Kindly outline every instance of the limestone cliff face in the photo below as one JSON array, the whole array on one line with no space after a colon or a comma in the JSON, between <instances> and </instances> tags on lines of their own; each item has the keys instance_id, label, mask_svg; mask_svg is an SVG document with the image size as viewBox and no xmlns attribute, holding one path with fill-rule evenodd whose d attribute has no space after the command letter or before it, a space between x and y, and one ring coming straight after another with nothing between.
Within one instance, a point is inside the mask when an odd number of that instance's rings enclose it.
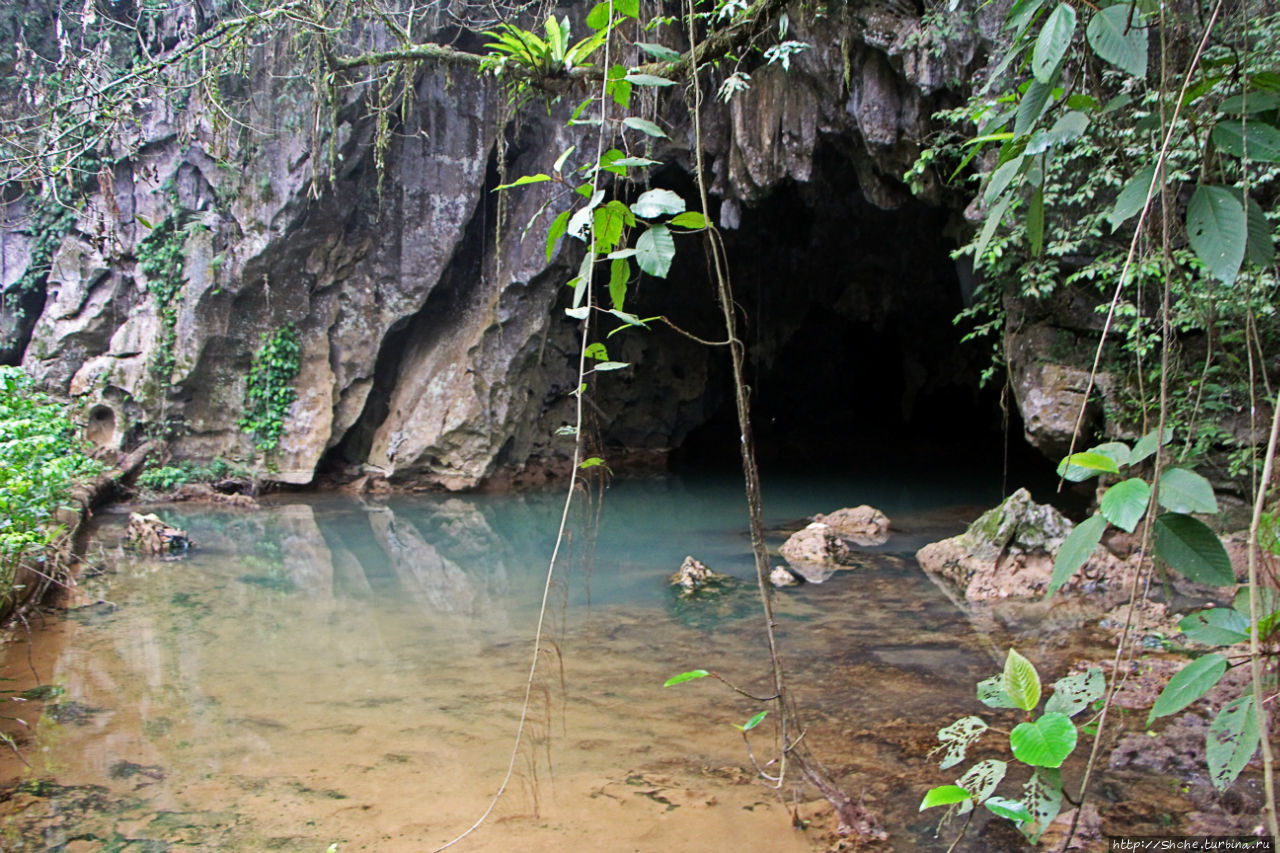
<instances>
[{"instance_id":1,"label":"limestone cliff face","mask_svg":"<svg viewBox=\"0 0 1280 853\"><path fill-rule=\"evenodd\" d=\"M548 197L536 187L495 195L500 172L509 177L543 171L577 139L565 124L572 97L548 110L535 100L513 120L495 79L424 66L389 150L380 193L372 128L357 89L341 109L338 133L315 148L306 98L263 72L246 124L256 130L232 135L216 127L216 112L195 94L182 112L157 105L140 131L140 153L108 172L53 256L42 308L0 322L12 358L29 332L21 362L46 383L83 404L100 443L120 447L147 431L167 431L177 456L253 459L269 479L307 483L324 467L455 489L563 460L568 446L555 429L571 420L577 328L562 312L581 249L566 239L548 264L542 238L550 215L534 218ZM776 65L753 70L750 88L725 105L709 102L719 80L707 80L706 146L713 179L713 208L725 228L742 227L783 188L796 188L819 222L824 205L858 210L864 221L915 204L901 180L929 129L931 113L959 98L959 87L983 59L983 38L996 12L980 12L977 26L945 35L895 6L850 4L819 15L798 4L790 10L791 38L812 45L792 58L789 74ZM641 333L616 338L617 357L640 365L593 397L606 442L641 450L667 450L710 416L723 368L716 353L678 336ZM263 456L239 427L248 372L264 335L293 322L302 349L296 396L279 447ZM910 285L887 275L875 282L844 280L824 283L823 302L872 318L911 313ZM165 221L178 223L183 284L167 308L159 304L141 260ZM654 180L687 189L692 133L682 102L668 96L656 114L672 138L650 154L670 164ZM756 331L757 356L765 361L800 329L807 302L778 298L767 329ZM11 207L0 225L6 287L31 260L32 239ZM679 269L669 282L642 282L638 299L661 314L680 297ZM860 199L830 198L830 175L844 174ZM702 265L691 240L684 263L691 272ZM333 169L314 160L331 143ZM924 198L943 204L938 187L923 187Z\"/></svg>"}]
</instances>

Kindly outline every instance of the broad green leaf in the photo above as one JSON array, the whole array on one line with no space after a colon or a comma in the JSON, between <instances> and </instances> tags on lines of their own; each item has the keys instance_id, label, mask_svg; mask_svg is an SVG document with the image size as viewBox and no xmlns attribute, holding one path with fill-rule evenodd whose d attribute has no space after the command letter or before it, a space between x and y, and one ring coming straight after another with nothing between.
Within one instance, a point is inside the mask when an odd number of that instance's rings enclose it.
<instances>
[{"instance_id":1,"label":"broad green leaf","mask_svg":"<svg viewBox=\"0 0 1280 853\"><path fill-rule=\"evenodd\" d=\"M611 7L609 2L600 2L595 5L588 14L585 20L586 25L595 30L604 30L609 26L610 20L610 11Z\"/></svg>"},{"instance_id":2,"label":"broad green leaf","mask_svg":"<svg viewBox=\"0 0 1280 853\"><path fill-rule=\"evenodd\" d=\"M1148 191L1158 196L1160 186L1152 187L1157 165L1152 164L1138 171L1123 187L1117 196L1115 203L1106 217L1113 233L1125 222L1140 212L1146 203Z\"/></svg>"},{"instance_id":3,"label":"broad green leaf","mask_svg":"<svg viewBox=\"0 0 1280 853\"><path fill-rule=\"evenodd\" d=\"M976 716L966 716L937 731L939 746L930 752L930 756L941 750L945 750L939 765L941 769L948 769L964 760L968 747L978 740L988 727L984 720Z\"/></svg>"},{"instance_id":4,"label":"broad green leaf","mask_svg":"<svg viewBox=\"0 0 1280 853\"><path fill-rule=\"evenodd\" d=\"M544 182L552 180L551 176L539 173L539 174L523 176L510 183L500 185L494 188L495 192L501 190L531 184Z\"/></svg>"},{"instance_id":5,"label":"broad green leaf","mask_svg":"<svg viewBox=\"0 0 1280 853\"><path fill-rule=\"evenodd\" d=\"M1129 446L1122 442L1107 442L1096 446L1089 449L1089 452L1095 453L1106 456L1114 461L1119 468L1127 466L1130 462L1131 452Z\"/></svg>"},{"instance_id":6,"label":"broad green leaf","mask_svg":"<svg viewBox=\"0 0 1280 853\"><path fill-rule=\"evenodd\" d=\"M641 73L628 73L624 79L634 85L663 87L676 85L675 81L662 77L654 75Z\"/></svg>"},{"instance_id":7,"label":"broad green leaf","mask_svg":"<svg viewBox=\"0 0 1280 853\"><path fill-rule=\"evenodd\" d=\"M586 252L580 265L578 275L569 283L574 287L573 308L589 307L589 303L584 306L585 297L590 289L592 267L596 255L591 251Z\"/></svg>"},{"instance_id":8,"label":"broad green leaf","mask_svg":"<svg viewBox=\"0 0 1280 853\"><path fill-rule=\"evenodd\" d=\"M590 315L590 306L583 305L578 307L570 308L565 308L565 314L571 318L578 320L584 320Z\"/></svg>"},{"instance_id":9,"label":"broad green leaf","mask_svg":"<svg viewBox=\"0 0 1280 853\"><path fill-rule=\"evenodd\" d=\"M639 0L613 0L614 11L626 17L638 18L639 14Z\"/></svg>"},{"instance_id":10,"label":"broad green leaf","mask_svg":"<svg viewBox=\"0 0 1280 853\"><path fill-rule=\"evenodd\" d=\"M568 224L572 211L567 210L555 217L549 229L546 242L546 261L550 262L557 242L566 232Z\"/></svg>"},{"instance_id":11,"label":"broad green leaf","mask_svg":"<svg viewBox=\"0 0 1280 853\"><path fill-rule=\"evenodd\" d=\"M654 189L643 193L630 207L636 216L647 219L652 219L663 215L680 213L686 210L686 204L684 199L676 193L666 189Z\"/></svg>"},{"instance_id":12,"label":"broad green leaf","mask_svg":"<svg viewBox=\"0 0 1280 853\"><path fill-rule=\"evenodd\" d=\"M1089 44L1098 56L1137 78L1144 78L1147 70L1148 40L1147 30L1136 14L1131 27L1129 19L1130 3L1123 2L1098 11L1092 16L1086 29L1086 37Z\"/></svg>"},{"instance_id":13,"label":"broad green leaf","mask_svg":"<svg viewBox=\"0 0 1280 853\"><path fill-rule=\"evenodd\" d=\"M1235 576L1229 558L1218 537L1204 523L1190 516L1172 512L1159 515L1154 524L1154 554L1171 568L1194 582L1215 586L1228 586L1235 584Z\"/></svg>"},{"instance_id":14,"label":"broad green leaf","mask_svg":"<svg viewBox=\"0 0 1280 853\"><path fill-rule=\"evenodd\" d=\"M1111 523L1131 534L1146 512L1151 496L1151 488L1142 478L1131 478L1108 487L1100 503L1101 514Z\"/></svg>"},{"instance_id":15,"label":"broad green leaf","mask_svg":"<svg viewBox=\"0 0 1280 853\"><path fill-rule=\"evenodd\" d=\"M595 342L588 345L584 351L584 357L594 360L605 361L610 360L604 343Z\"/></svg>"},{"instance_id":16,"label":"broad green leaf","mask_svg":"<svg viewBox=\"0 0 1280 853\"><path fill-rule=\"evenodd\" d=\"M1020 723L1010 734L1010 743L1014 756L1024 763L1032 766L1058 768L1074 749L1077 741L1077 730L1068 717L1061 712L1044 713L1037 721Z\"/></svg>"},{"instance_id":17,"label":"broad green leaf","mask_svg":"<svg viewBox=\"0 0 1280 853\"><path fill-rule=\"evenodd\" d=\"M1271 226L1258 202L1250 196L1247 206L1247 226L1246 261L1254 266L1263 267L1269 266L1275 258L1275 249Z\"/></svg>"},{"instance_id":18,"label":"broad green leaf","mask_svg":"<svg viewBox=\"0 0 1280 853\"><path fill-rule=\"evenodd\" d=\"M1017 707L1005 689L1002 674L980 681L977 686L977 696L978 700L989 707L998 708L1013 708Z\"/></svg>"},{"instance_id":19,"label":"broad green leaf","mask_svg":"<svg viewBox=\"0 0 1280 853\"><path fill-rule=\"evenodd\" d=\"M1043 83L1038 80L1033 80L1019 103L1015 120L1014 132L1015 136L1022 136L1030 132L1043 114L1048 103L1052 90L1052 84Z\"/></svg>"},{"instance_id":20,"label":"broad green leaf","mask_svg":"<svg viewBox=\"0 0 1280 853\"><path fill-rule=\"evenodd\" d=\"M613 250L621 240L626 221L626 216L629 212L623 204L615 200L604 206L597 208L594 215L594 226L595 250L600 253L607 253Z\"/></svg>"},{"instance_id":21,"label":"broad green leaf","mask_svg":"<svg viewBox=\"0 0 1280 853\"><path fill-rule=\"evenodd\" d=\"M1087 707L1093 702L1103 696L1106 688L1105 676L1100 668L1094 667L1083 673L1079 673L1059 679L1053 686L1054 693L1046 703L1046 713L1060 713L1070 718Z\"/></svg>"},{"instance_id":22,"label":"broad green leaf","mask_svg":"<svg viewBox=\"0 0 1280 853\"><path fill-rule=\"evenodd\" d=\"M1218 513L1218 506L1212 485L1204 477L1189 470L1181 468L1168 468L1162 472L1159 483L1158 502L1163 508L1179 513Z\"/></svg>"},{"instance_id":23,"label":"broad green leaf","mask_svg":"<svg viewBox=\"0 0 1280 853\"><path fill-rule=\"evenodd\" d=\"M668 225L689 229L701 229L706 227L706 220L704 216L701 212L693 211L687 211L676 215L669 221Z\"/></svg>"},{"instance_id":24,"label":"broad green leaf","mask_svg":"<svg viewBox=\"0 0 1280 853\"><path fill-rule=\"evenodd\" d=\"M1229 119L1218 122L1213 131L1212 138L1218 148L1240 158L1246 158L1252 162L1280 162L1280 130L1257 119Z\"/></svg>"},{"instance_id":25,"label":"broad green leaf","mask_svg":"<svg viewBox=\"0 0 1280 853\"><path fill-rule=\"evenodd\" d=\"M987 799L984 804L986 808L998 816L1019 823L1033 819L1031 814L1021 802L1001 797L993 797Z\"/></svg>"},{"instance_id":26,"label":"broad green leaf","mask_svg":"<svg viewBox=\"0 0 1280 853\"><path fill-rule=\"evenodd\" d=\"M1015 43L1020 34L1029 26L1036 14L1044 4L1046 0L1017 0L1009 9L1006 18L1005 29L1013 33Z\"/></svg>"},{"instance_id":27,"label":"broad green leaf","mask_svg":"<svg viewBox=\"0 0 1280 853\"><path fill-rule=\"evenodd\" d=\"M547 37L547 43L551 56L559 61L563 59L566 48L566 43L569 33L569 28L567 16L562 24L552 15L546 21L544 27Z\"/></svg>"},{"instance_id":28,"label":"broad green leaf","mask_svg":"<svg viewBox=\"0 0 1280 853\"><path fill-rule=\"evenodd\" d=\"M1046 592L1046 597L1050 596L1071 578L1078 569L1085 564L1100 542L1107 523L1103 516L1095 514L1075 527L1063 542L1055 558L1053 571Z\"/></svg>"},{"instance_id":29,"label":"broad green leaf","mask_svg":"<svg viewBox=\"0 0 1280 853\"><path fill-rule=\"evenodd\" d=\"M1235 115L1252 114L1270 111L1280 106L1280 96L1270 92L1258 91L1250 91L1245 94L1233 96L1224 100L1219 108L1224 113Z\"/></svg>"},{"instance_id":30,"label":"broad green leaf","mask_svg":"<svg viewBox=\"0 0 1280 853\"><path fill-rule=\"evenodd\" d=\"M631 272L630 263L626 258L611 259L609 287L610 298L613 307L620 310L624 307Z\"/></svg>"},{"instance_id":31,"label":"broad green leaf","mask_svg":"<svg viewBox=\"0 0 1280 853\"><path fill-rule=\"evenodd\" d=\"M1033 822L1020 828L1033 844L1037 842L1040 836L1059 813L1063 800L1061 777L1061 771L1057 769L1038 767L1024 787L1023 802L1033 817Z\"/></svg>"},{"instance_id":32,"label":"broad green leaf","mask_svg":"<svg viewBox=\"0 0 1280 853\"><path fill-rule=\"evenodd\" d=\"M1130 465L1136 465L1156 452L1157 446L1156 440L1158 431L1152 430L1142 437L1135 445L1130 458ZM1173 428L1167 427L1164 432L1163 440L1158 443L1163 446L1173 439Z\"/></svg>"},{"instance_id":33,"label":"broad green leaf","mask_svg":"<svg viewBox=\"0 0 1280 853\"><path fill-rule=\"evenodd\" d=\"M608 313L618 318L628 325L647 328L647 321L641 319L635 315L615 309L609 309Z\"/></svg>"},{"instance_id":34,"label":"broad green leaf","mask_svg":"<svg viewBox=\"0 0 1280 853\"><path fill-rule=\"evenodd\" d=\"M1243 261L1247 237L1247 218L1239 196L1232 190L1225 187L1200 185L1193 194L1187 208L1187 230L1191 245L1197 256L1212 275L1227 284L1234 282Z\"/></svg>"},{"instance_id":35,"label":"broad green leaf","mask_svg":"<svg viewBox=\"0 0 1280 853\"><path fill-rule=\"evenodd\" d=\"M1045 217L1044 196L1042 187L1037 187L1031 197L1026 220L1026 228L1031 256L1038 259L1041 255L1043 245Z\"/></svg>"},{"instance_id":36,"label":"broad green leaf","mask_svg":"<svg viewBox=\"0 0 1280 853\"><path fill-rule=\"evenodd\" d=\"M1041 29L1034 48L1032 59L1032 72L1036 80L1045 84L1051 83L1053 74L1062 60L1070 46L1075 30L1077 18L1074 8L1067 2L1061 2L1048 17Z\"/></svg>"},{"instance_id":37,"label":"broad green leaf","mask_svg":"<svg viewBox=\"0 0 1280 853\"><path fill-rule=\"evenodd\" d=\"M134 215L134 219L141 224L148 230L154 230L153 224L146 218L136 213Z\"/></svg>"},{"instance_id":38,"label":"broad green leaf","mask_svg":"<svg viewBox=\"0 0 1280 853\"><path fill-rule=\"evenodd\" d=\"M599 168L604 171L624 177L627 175L626 166L624 162L627 159L622 151L615 149L610 149L601 155L599 164Z\"/></svg>"},{"instance_id":39,"label":"broad green leaf","mask_svg":"<svg viewBox=\"0 0 1280 853\"><path fill-rule=\"evenodd\" d=\"M675 254L674 240L668 228L664 225L654 225L639 236L636 243L636 261L644 272L659 278L666 278Z\"/></svg>"},{"instance_id":40,"label":"broad green leaf","mask_svg":"<svg viewBox=\"0 0 1280 853\"><path fill-rule=\"evenodd\" d=\"M1089 118L1085 113L1073 109L1060 117L1049 131L1055 142L1061 144L1075 140L1083 134L1088 126Z\"/></svg>"},{"instance_id":41,"label":"broad green leaf","mask_svg":"<svg viewBox=\"0 0 1280 853\"><path fill-rule=\"evenodd\" d=\"M959 811L962 814L968 812L974 804L982 803L993 794L996 788L1003 779L1007 771L1007 763L993 758L977 763L957 780L956 784L970 793L971 801L962 805Z\"/></svg>"},{"instance_id":42,"label":"broad green leaf","mask_svg":"<svg viewBox=\"0 0 1280 853\"><path fill-rule=\"evenodd\" d=\"M1157 718L1178 712L1206 694L1221 678L1227 668L1227 659L1220 654L1209 654L1194 660L1172 677L1157 699L1149 714L1147 721L1148 726Z\"/></svg>"},{"instance_id":43,"label":"broad green leaf","mask_svg":"<svg viewBox=\"0 0 1280 853\"><path fill-rule=\"evenodd\" d=\"M1073 454L1063 459L1057 470L1058 475L1072 482L1080 482L1102 473L1119 474L1119 468L1114 459L1109 456L1093 451L1086 451Z\"/></svg>"},{"instance_id":44,"label":"broad green leaf","mask_svg":"<svg viewBox=\"0 0 1280 853\"><path fill-rule=\"evenodd\" d=\"M739 727L742 732L749 731L757 726L764 720L768 713L766 709L765 711L761 711L751 717L743 726Z\"/></svg>"},{"instance_id":45,"label":"broad green leaf","mask_svg":"<svg viewBox=\"0 0 1280 853\"><path fill-rule=\"evenodd\" d=\"M604 361L598 363L594 366L594 370L598 372L605 372L617 370L631 366L632 363L612 361Z\"/></svg>"},{"instance_id":46,"label":"broad green leaf","mask_svg":"<svg viewBox=\"0 0 1280 853\"><path fill-rule=\"evenodd\" d=\"M983 227L974 248L974 262L975 268L981 266L986 248L1009 207L1012 200L1012 196L1003 196L988 213Z\"/></svg>"},{"instance_id":47,"label":"broad green leaf","mask_svg":"<svg viewBox=\"0 0 1280 853\"><path fill-rule=\"evenodd\" d=\"M634 45L656 60L670 62L680 59L681 54L677 51L669 47L663 45L651 43L638 42Z\"/></svg>"},{"instance_id":48,"label":"broad green leaf","mask_svg":"<svg viewBox=\"0 0 1280 853\"><path fill-rule=\"evenodd\" d=\"M942 785L928 791L920 806L919 811L942 805L953 805L970 799L970 793L963 788L956 785Z\"/></svg>"},{"instance_id":49,"label":"broad green leaf","mask_svg":"<svg viewBox=\"0 0 1280 853\"><path fill-rule=\"evenodd\" d=\"M982 193L982 200L990 205L998 199L1023 167L1024 160L1020 158L1014 158L991 173L991 181L987 181L987 190Z\"/></svg>"},{"instance_id":50,"label":"broad green leaf","mask_svg":"<svg viewBox=\"0 0 1280 853\"><path fill-rule=\"evenodd\" d=\"M1041 685L1039 676L1033 664L1014 649L1011 648L1008 653L1002 675L1003 687L1016 707L1026 711L1032 711L1039 702L1041 694Z\"/></svg>"},{"instance_id":51,"label":"broad green leaf","mask_svg":"<svg viewBox=\"0 0 1280 853\"><path fill-rule=\"evenodd\" d=\"M639 131L652 137L661 138L668 138L668 135L659 127L651 121L633 116L627 116L622 122L625 127Z\"/></svg>"},{"instance_id":52,"label":"broad green leaf","mask_svg":"<svg viewBox=\"0 0 1280 853\"><path fill-rule=\"evenodd\" d=\"M711 673L702 669L687 671L671 677L667 679L663 686L668 687L701 678L708 677Z\"/></svg>"},{"instance_id":53,"label":"broad green leaf","mask_svg":"<svg viewBox=\"0 0 1280 853\"><path fill-rule=\"evenodd\" d=\"M1178 622L1179 628L1190 640L1211 645L1229 645L1248 640L1249 623L1248 616L1232 608L1214 608L1190 614Z\"/></svg>"},{"instance_id":54,"label":"broad green leaf","mask_svg":"<svg viewBox=\"0 0 1280 853\"><path fill-rule=\"evenodd\" d=\"M1270 587L1258 585L1252 588L1254 593L1258 598L1258 631L1260 639L1265 640L1269 639L1280 621L1280 592ZM1245 586L1238 591L1233 602L1233 608L1243 616L1247 622L1250 618L1250 586Z\"/></svg>"},{"instance_id":55,"label":"broad green leaf","mask_svg":"<svg viewBox=\"0 0 1280 853\"><path fill-rule=\"evenodd\" d=\"M654 165L660 165L662 161L654 160L642 157L624 157L614 161L613 165L620 167L642 167Z\"/></svg>"},{"instance_id":56,"label":"broad green leaf","mask_svg":"<svg viewBox=\"0 0 1280 853\"><path fill-rule=\"evenodd\" d=\"M598 456L594 456L586 459L581 462L578 467L581 469L585 469L604 465L604 459Z\"/></svg>"},{"instance_id":57,"label":"broad green leaf","mask_svg":"<svg viewBox=\"0 0 1280 853\"><path fill-rule=\"evenodd\" d=\"M1257 715L1253 697L1250 693L1235 700L1224 707L1211 724L1206 736L1206 758L1213 784L1220 791L1225 790L1238 776L1257 750L1260 743Z\"/></svg>"}]
</instances>

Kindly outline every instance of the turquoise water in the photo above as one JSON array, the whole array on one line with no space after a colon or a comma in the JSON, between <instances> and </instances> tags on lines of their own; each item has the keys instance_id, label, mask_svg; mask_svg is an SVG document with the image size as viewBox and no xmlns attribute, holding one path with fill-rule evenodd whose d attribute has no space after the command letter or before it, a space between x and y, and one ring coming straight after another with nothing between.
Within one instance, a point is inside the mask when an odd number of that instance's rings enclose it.
<instances>
[{"instance_id":1,"label":"turquoise water","mask_svg":"<svg viewBox=\"0 0 1280 853\"><path fill-rule=\"evenodd\" d=\"M35 759L5 817L7 849L288 850L430 850L478 818L504 775L527 677L533 631L563 494L412 497L275 496L256 512L174 504L156 510L199 544L180 560L141 559L118 548L125 516L103 516L96 534L103 574L84 583L88 596L109 602L82 607L48 629L37 668L65 692L48 706L27 750ZM616 482L600 500L578 500L550 601L547 641L533 689L533 715L511 789L487 824L458 849L807 850L822 846L822 818L808 834L790 830L786 804L753 779L742 738L730 725L754 714L754 704L708 680L663 690L667 675L697 667L716 669L748 689L767 692L767 669L741 488L733 477L665 478ZM962 613L918 570L911 555L923 543L952 534L998 496L989 485L847 481L767 480L765 501L772 547L815 512L871 502L895 519L891 541L863 552L864 567L780 594L777 607L784 657L810 726L809 743L848 787L881 813L898 849L934 849L931 816L915 813L922 791L945 780L925 756L937 726L973 709L973 683L995 671L991 656ZM687 554L745 582L715 601L690 604L675 597L665 581ZM767 755L771 736L762 725L752 750ZM785 790L785 802L814 800L814 793Z\"/></svg>"}]
</instances>

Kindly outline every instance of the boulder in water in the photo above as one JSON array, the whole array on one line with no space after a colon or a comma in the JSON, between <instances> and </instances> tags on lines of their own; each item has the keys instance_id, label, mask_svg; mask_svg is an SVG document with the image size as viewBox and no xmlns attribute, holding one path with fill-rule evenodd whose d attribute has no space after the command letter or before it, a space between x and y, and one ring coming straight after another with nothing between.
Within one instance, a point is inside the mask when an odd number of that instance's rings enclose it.
<instances>
[{"instance_id":1,"label":"boulder in water","mask_svg":"<svg viewBox=\"0 0 1280 853\"><path fill-rule=\"evenodd\" d=\"M829 514L819 514L814 517L814 521L826 525L842 538L861 546L876 546L884 544L889 538L890 519L880 510L865 504L856 507L839 509Z\"/></svg>"},{"instance_id":2,"label":"boulder in water","mask_svg":"<svg viewBox=\"0 0 1280 853\"><path fill-rule=\"evenodd\" d=\"M812 583L822 583L834 573L838 565L852 563L852 553L847 543L829 526L821 522L814 522L791 536L781 547L781 554L788 562L792 571Z\"/></svg>"},{"instance_id":3,"label":"boulder in water","mask_svg":"<svg viewBox=\"0 0 1280 853\"><path fill-rule=\"evenodd\" d=\"M142 553L153 555L162 555L185 552L193 545L185 531L170 526L155 514L131 513L125 537L125 546Z\"/></svg>"},{"instance_id":4,"label":"boulder in water","mask_svg":"<svg viewBox=\"0 0 1280 853\"><path fill-rule=\"evenodd\" d=\"M728 576L713 571L703 563L690 555L685 558L678 571L670 576L670 584L681 588L681 596L691 596L709 589L721 586L728 580Z\"/></svg>"}]
</instances>

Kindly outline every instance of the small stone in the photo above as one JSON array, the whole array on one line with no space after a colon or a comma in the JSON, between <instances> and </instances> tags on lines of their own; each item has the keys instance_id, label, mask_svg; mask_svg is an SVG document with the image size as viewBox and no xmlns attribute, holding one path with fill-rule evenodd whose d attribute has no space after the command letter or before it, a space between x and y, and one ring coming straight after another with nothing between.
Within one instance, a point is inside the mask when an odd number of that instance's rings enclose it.
<instances>
[{"instance_id":1,"label":"small stone","mask_svg":"<svg viewBox=\"0 0 1280 853\"><path fill-rule=\"evenodd\" d=\"M670 576L671 585L680 587L683 595L691 595L721 584L727 577L710 569L703 563L690 555L685 558L677 572Z\"/></svg>"},{"instance_id":2,"label":"small stone","mask_svg":"<svg viewBox=\"0 0 1280 853\"><path fill-rule=\"evenodd\" d=\"M779 565L774 568L770 575L770 580L773 585L780 588L795 586L799 584L800 582L796 575L783 566Z\"/></svg>"}]
</instances>

